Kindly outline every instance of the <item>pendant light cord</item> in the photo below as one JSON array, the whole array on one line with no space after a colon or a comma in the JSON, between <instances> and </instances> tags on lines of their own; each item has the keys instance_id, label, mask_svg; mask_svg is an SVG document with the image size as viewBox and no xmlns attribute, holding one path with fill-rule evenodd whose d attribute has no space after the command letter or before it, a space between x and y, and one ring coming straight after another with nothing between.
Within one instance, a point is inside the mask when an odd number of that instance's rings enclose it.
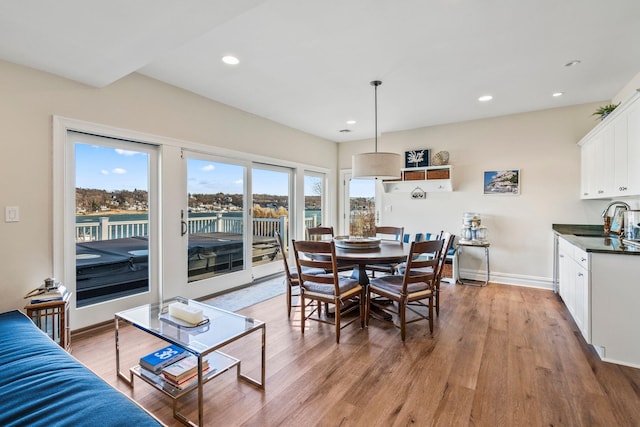
<instances>
[{"instance_id":1,"label":"pendant light cord","mask_svg":"<svg viewBox=\"0 0 640 427\"><path fill-rule=\"evenodd\" d=\"M375 138L375 151L377 154L378 142L378 137L377 126L378 116L377 95L377 87L382 84L382 82L378 80L377 80L369 82L373 87L374 85L374 100L375 112L374 116Z\"/></svg>"}]
</instances>

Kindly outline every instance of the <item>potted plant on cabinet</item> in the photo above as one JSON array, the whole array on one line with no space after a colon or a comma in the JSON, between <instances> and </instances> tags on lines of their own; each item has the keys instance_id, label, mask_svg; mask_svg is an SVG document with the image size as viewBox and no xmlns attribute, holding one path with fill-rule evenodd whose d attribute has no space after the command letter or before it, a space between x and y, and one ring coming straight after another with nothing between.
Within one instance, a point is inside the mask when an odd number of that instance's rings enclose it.
<instances>
[{"instance_id":1,"label":"potted plant on cabinet","mask_svg":"<svg viewBox=\"0 0 640 427\"><path fill-rule=\"evenodd\" d=\"M595 115L599 116L600 120L603 120L621 104L619 103L617 104L608 104L600 107L591 115Z\"/></svg>"}]
</instances>

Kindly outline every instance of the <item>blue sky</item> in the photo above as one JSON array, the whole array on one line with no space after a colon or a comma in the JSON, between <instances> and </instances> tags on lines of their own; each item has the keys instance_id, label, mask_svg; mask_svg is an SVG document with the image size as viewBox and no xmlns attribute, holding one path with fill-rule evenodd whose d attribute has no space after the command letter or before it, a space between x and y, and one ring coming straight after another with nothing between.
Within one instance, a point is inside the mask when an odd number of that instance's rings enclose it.
<instances>
[{"instance_id":1,"label":"blue sky","mask_svg":"<svg viewBox=\"0 0 640 427\"><path fill-rule=\"evenodd\" d=\"M76 187L83 188L114 190L130 190L139 189L148 190L148 157L147 153L129 151L94 145L76 143Z\"/></svg>"},{"instance_id":2,"label":"blue sky","mask_svg":"<svg viewBox=\"0 0 640 427\"><path fill-rule=\"evenodd\" d=\"M109 191L120 190L148 189L148 166L149 158L146 153L81 143L76 143L76 187L85 188L105 189ZM188 193L212 193L241 194L243 190L243 167L191 158L188 161ZM253 169L253 193L261 194L286 195L288 188L288 173L259 169ZM354 191L361 192L355 179L351 184ZM313 194L311 187L305 188L305 194Z\"/></svg>"}]
</instances>

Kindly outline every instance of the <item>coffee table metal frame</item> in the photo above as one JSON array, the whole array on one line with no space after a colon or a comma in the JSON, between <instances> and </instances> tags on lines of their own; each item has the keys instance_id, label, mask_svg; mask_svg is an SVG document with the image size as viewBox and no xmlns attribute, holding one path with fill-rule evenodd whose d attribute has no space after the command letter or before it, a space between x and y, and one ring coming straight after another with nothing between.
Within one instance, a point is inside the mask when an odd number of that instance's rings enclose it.
<instances>
[{"instance_id":1,"label":"coffee table metal frame","mask_svg":"<svg viewBox=\"0 0 640 427\"><path fill-rule=\"evenodd\" d=\"M266 341L266 326L264 322L181 297L177 297L162 304L149 304L115 313L116 375L132 388L135 375L173 399L173 417L187 425L203 425L203 386L209 381L236 366L238 379L264 390L265 381ZM194 354L198 359L198 381L182 390L165 381L161 373L157 375L137 365L130 368L128 375L120 370L120 348L119 325L121 320L143 331ZM262 331L261 350L261 378L257 380L242 373L240 360L220 351L221 348L256 331ZM167 320L166 314L168 303L179 301L202 309L209 322L203 325L194 327L185 327ZM196 389L198 393L198 423L196 424L178 411L177 406L178 399ZM204 360L209 360L209 369L203 373L202 369Z\"/></svg>"}]
</instances>

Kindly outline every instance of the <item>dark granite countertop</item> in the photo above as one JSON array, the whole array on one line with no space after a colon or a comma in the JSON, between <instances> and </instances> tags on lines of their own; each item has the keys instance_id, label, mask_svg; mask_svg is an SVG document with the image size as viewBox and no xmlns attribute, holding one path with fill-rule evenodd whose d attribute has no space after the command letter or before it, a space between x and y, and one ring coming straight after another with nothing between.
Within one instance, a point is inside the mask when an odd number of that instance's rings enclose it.
<instances>
[{"instance_id":1,"label":"dark granite countertop","mask_svg":"<svg viewBox=\"0 0 640 427\"><path fill-rule=\"evenodd\" d=\"M640 247L629 245L625 245L618 235L605 235L603 232L603 225L558 224L552 224L553 231L568 241L586 252L629 255L640 255Z\"/></svg>"}]
</instances>

